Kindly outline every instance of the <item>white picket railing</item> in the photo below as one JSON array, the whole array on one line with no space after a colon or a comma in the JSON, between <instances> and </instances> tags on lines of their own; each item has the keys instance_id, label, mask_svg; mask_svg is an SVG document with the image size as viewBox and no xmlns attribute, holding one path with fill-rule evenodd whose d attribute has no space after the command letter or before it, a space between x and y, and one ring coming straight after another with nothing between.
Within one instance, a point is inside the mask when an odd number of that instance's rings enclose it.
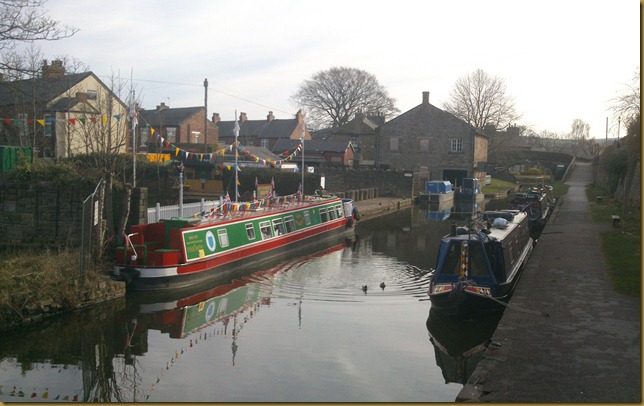
<instances>
[{"instance_id":1,"label":"white picket railing","mask_svg":"<svg viewBox=\"0 0 644 406\"><path fill-rule=\"evenodd\" d=\"M184 203L182 208L178 205L161 206L158 202L154 208L148 208L147 217L148 224L155 223L163 219L169 219L174 217L189 216L206 211L210 211L212 208L217 209L220 205L222 201L206 201L202 198L200 202L192 203Z\"/></svg>"}]
</instances>

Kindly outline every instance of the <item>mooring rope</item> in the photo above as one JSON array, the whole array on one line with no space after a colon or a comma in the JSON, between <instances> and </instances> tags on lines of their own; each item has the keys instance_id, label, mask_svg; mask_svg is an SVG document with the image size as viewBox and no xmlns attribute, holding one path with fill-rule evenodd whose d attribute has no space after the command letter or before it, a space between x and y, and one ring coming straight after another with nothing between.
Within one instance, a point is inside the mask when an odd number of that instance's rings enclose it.
<instances>
[{"instance_id":1,"label":"mooring rope","mask_svg":"<svg viewBox=\"0 0 644 406\"><path fill-rule=\"evenodd\" d=\"M490 296L486 296L487 298L496 302L504 306L509 308L526 313L538 315L548 318L551 316L546 312L538 311L522 308L518 306L511 305L510 303L507 303Z\"/></svg>"}]
</instances>

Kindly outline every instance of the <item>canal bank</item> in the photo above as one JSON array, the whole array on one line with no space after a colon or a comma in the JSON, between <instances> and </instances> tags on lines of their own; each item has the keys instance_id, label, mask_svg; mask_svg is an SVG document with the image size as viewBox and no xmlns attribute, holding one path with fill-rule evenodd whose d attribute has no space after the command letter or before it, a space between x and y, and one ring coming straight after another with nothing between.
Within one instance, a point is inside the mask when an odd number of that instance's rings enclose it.
<instances>
[{"instance_id":1,"label":"canal bank","mask_svg":"<svg viewBox=\"0 0 644 406\"><path fill-rule=\"evenodd\" d=\"M641 402L641 299L624 296L613 291L609 278L608 269L601 252L598 234L611 226L591 221L585 187L592 182L592 165L577 163L567 183L570 187L553 213L540 238L525 269L514 294L492 338L498 345L490 346L455 401L498 402ZM547 318L524 310L548 313Z\"/></svg>"}]
</instances>

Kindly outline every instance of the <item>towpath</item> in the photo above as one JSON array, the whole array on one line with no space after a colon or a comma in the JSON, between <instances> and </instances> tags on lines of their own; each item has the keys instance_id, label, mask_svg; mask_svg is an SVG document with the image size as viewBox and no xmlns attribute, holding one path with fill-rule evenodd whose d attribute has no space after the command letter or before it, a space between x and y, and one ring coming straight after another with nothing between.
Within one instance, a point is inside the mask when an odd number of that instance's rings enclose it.
<instances>
[{"instance_id":1,"label":"towpath","mask_svg":"<svg viewBox=\"0 0 644 406\"><path fill-rule=\"evenodd\" d=\"M567 183L571 187L553 213L527 265L510 302L511 307L507 308L492 338L501 348L488 350L455 401L504 402L641 402L641 298L626 297L613 291L605 262L600 249L599 233L611 226L591 221L585 187L592 182L592 166L577 163ZM548 313L548 318L519 310L526 309Z\"/></svg>"}]
</instances>

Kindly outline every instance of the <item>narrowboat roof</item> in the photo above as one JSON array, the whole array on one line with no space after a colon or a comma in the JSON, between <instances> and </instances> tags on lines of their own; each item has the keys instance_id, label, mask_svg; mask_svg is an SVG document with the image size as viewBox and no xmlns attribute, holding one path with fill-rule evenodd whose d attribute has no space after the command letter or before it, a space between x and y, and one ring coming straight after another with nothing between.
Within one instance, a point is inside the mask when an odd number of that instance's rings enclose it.
<instances>
[{"instance_id":1,"label":"narrowboat roof","mask_svg":"<svg viewBox=\"0 0 644 406\"><path fill-rule=\"evenodd\" d=\"M506 238L510 231L514 229L513 225L519 224L528 215L524 212L520 212L519 210L503 210L496 212L487 212L483 213L483 218L489 219L491 223L493 219L497 217L502 217L506 219L511 218L506 228L501 228L494 226L489 227L485 224L484 228L490 232L486 233L488 238L492 240L502 240ZM458 241L467 240L480 239L480 234L474 232L470 233L466 233L455 236L451 235L446 236L441 240L445 241L454 240L460 240Z\"/></svg>"}]
</instances>

